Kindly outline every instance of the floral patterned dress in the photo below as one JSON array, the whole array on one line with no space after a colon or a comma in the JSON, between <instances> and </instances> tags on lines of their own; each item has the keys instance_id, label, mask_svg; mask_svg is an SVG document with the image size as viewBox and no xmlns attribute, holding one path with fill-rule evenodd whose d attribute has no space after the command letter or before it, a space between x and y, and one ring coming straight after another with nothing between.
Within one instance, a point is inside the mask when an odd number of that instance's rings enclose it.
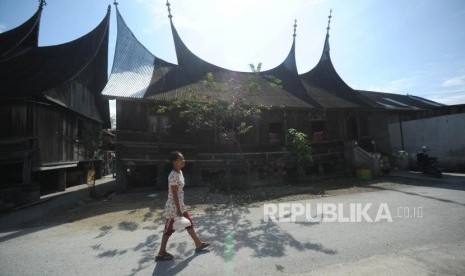
<instances>
[{"instance_id":1,"label":"floral patterned dress","mask_svg":"<svg viewBox=\"0 0 465 276\"><path fill-rule=\"evenodd\" d=\"M183 188L185 183L182 171L179 172L179 173L172 169L168 177L168 199L165 205L165 218L170 219L177 217L176 205L175 204L171 187L178 184L178 197L181 210L182 213L186 212L187 208L184 203L184 193Z\"/></svg>"}]
</instances>

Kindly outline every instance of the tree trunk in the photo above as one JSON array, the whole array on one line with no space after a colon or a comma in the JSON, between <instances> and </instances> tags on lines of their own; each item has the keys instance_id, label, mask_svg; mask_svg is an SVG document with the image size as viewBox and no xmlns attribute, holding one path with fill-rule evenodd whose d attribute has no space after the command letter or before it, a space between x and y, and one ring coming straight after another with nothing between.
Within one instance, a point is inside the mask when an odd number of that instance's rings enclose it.
<instances>
[{"instance_id":1,"label":"tree trunk","mask_svg":"<svg viewBox=\"0 0 465 276\"><path fill-rule=\"evenodd\" d=\"M251 176L251 167L250 163L245 157L243 154L241 146L239 140L235 138L233 138L233 139L237 146L240 154L241 159L243 160L246 165L247 182L246 185L247 189L250 188Z\"/></svg>"}]
</instances>

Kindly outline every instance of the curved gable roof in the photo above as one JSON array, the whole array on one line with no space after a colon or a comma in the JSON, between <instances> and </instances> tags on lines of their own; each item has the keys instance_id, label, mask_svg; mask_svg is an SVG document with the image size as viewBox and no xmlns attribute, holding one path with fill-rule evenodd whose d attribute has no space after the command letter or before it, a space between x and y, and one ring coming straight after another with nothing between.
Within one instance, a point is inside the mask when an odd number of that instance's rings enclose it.
<instances>
[{"instance_id":1,"label":"curved gable roof","mask_svg":"<svg viewBox=\"0 0 465 276\"><path fill-rule=\"evenodd\" d=\"M41 5L33 16L25 22L19 26L15 28L0 34L0 60L8 58L14 51L21 48L36 47L38 46L38 35L39 31L40 19L42 11Z\"/></svg>"},{"instance_id":2,"label":"curved gable roof","mask_svg":"<svg viewBox=\"0 0 465 276\"><path fill-rule=\"evenodd\" d=\"M176 53L179 68L182 68L187 77L193 81L196 81L203 78L208 72L227 71L231 71L212 64L200 58L194 54L188 48L184 43L180 37L173 23L171 16L170 17L170 22Z\"/></svg>"},{"instance_id":3,"label":"curved gable roof","mask_svg":"<svg viewBox=\"0 0 465 276\"><path fill-rule=\"evenodd\" d=\"M158 58L151 53L138 41L125 22L117 7L117 16L118 32L112 71L107 84L103 90L102 94L108 97L123 98L146 99L158 101L166 101L186 97L193 91L197 91L208 97L222 96L204 85L206 74L212 72L215 79L215 85L222 87L227 87L234 83L239 85L246 84L250 79L252 73L231 71L209 63L198 57L188 49L180 37L171 21L172 33L179 64L175 65ZM309 104L295 97L280 87L273 87L266 78L256 76L261 88L254 96L247 99L250 104L310 108Z\"/></svg>"},{"instance_id":4,"label":"curved gable roof","mask_svg":"<svg viewBox=\"0 0 465 276\"><path fill-rule=\"evenodd\" d=\"M139 42L125 22L117 7L117 38L114 58L112 70L108 82L103 91L102 95L110 97L137 98L144 98L150 85L157 82L165 76L172 68L176 67L176 65L169 63L155 56L145 47Z\"/></svg>"},{"instance_id":5,"label":"curved gable roof","mask_svg":"<svg viewBox=\"0 0 465 276\"><path fill-rule=\"evenodd\" d=\"M0 61L0 77L3 81L0 84L1 96L24 96L42 94L67 82L78 76L97 56L102 48L108 45L108 35L110 12L109 8L106 15L96 28L87 34L73 41L63 44L51 46L31 48L18 55L6 60Z\"/></svg>"},{"instance_id":6,"label":"curved gable roof","mask_svg":"<svg viewBox=\"0 0 465 276\"><path fill-rule=\"evenodd\" d=\"M206 95L212 92L207 89L202 89L202 82L205 78L207 73L214 73L215 81L218 85L228 87L230 80L234 80L241 85L246 85L247 81L253 73L229 70L212 64L195 55L184 43L175 28L169 8L170 4L167 3L171 28L178 62L178 66L167 74L163 80L156 83L152 83L147 94L148 98L159 100L167 100L186 97L189 91L197 89ZM263 89L260 89L255 96L247 99L250 104L259 104L279 106L305 107L309 109L311 100L303 87L299 87L300 81L298 77L294 51L295 47L295 39L290 53L283 63L274 69L263 73L257 79ZM283 81L283 88L271 88L270 84L266 77L267 73L279 78ZM303 94L301 98L285 90L292 86L295 91L297 86Z\"/></svg>"},{"instance_id":7,"label":"curved gable roof","mask_svg":"<svg viewBox=\"0 0 465 276\"><path fill-rule=\"evenodd\" d=\"M282 63L276 67L266 71L262 72L265 76L270 75L280 80L283 88L287 90L291 94L296 97L306 102L315 107L320 106L307 92L300 79L298 74L295 55L295 32L291 48L288 55Z\"/></svg>"},{"instance_id":8,"label":"curved gable roof","mask_svg":"<svg viewBox=\"0 0 465 276\"><path fill-rule=\"evenodd\" d=\"M340 98L347 102L352 103L348 107L372 107L373 104L363 99L348 85L347 85L339 75L333 65L330 54L329 33L329 26L331 18L331 13L330 13L325 41L321 57L319 61L315 67L309 71L300 75L301 80L304 82L306 87L315 86L325 90L332 95Z\"/></svg>"}]
</instances>

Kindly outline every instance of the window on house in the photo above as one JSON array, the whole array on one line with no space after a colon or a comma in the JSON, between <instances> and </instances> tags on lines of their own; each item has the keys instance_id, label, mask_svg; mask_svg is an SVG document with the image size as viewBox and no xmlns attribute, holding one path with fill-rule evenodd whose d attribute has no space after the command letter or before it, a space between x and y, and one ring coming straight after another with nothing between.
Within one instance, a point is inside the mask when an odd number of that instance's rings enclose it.
<instances>
[{"instance_id":1,"label":"window on house","mask_svg":"<svg viewBox=\"0 0 465 276\"><path fill-rule=\"evenodd\" d=\"M149 132L160 133L166 133L168 132L169 124L169 120L168 116L152 115L150 115L149 118Z\"/></svg>"},{"instance_id":2,"label":"window on house","mask_svg":"<svg viewBox=\"0 0 465 276\"><path fill-rule=\"evenodd\" d=\"M272 122L274 123L269 123L269 142L272 143L279 143L281 142L282 128L282 124L279 122Z\"/></svg>"},{"instance_id":3,"label":"window on house","mask_svg":"<svg viewBox=\"0 0 465 276\"><path fill-rule=\"evenodd\" d=\"M311 121L311 132L312 134L311 141L315 142L324 140L324 121L322 120L314 120L316 121Z\"/></svg>"}]
</instances>

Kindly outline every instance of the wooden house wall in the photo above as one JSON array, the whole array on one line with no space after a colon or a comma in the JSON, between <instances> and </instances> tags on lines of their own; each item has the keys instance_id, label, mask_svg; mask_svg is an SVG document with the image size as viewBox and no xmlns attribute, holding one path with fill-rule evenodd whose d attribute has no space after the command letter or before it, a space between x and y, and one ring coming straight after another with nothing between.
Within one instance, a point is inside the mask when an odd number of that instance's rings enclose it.
<instances>
[{"instance_id":1,"label":"wooden house wall","mask_svg":"<svg viewBox=\"0 0 465 276\"><path fill-rule=\"evenodd\" d=\"M134 101L126 100L128 101L117 100L116 103L117 119L116 117L118 130L132 131L147 132L148 128L148 117L147 119L148 112L147 105L140 101Z\"/></svg>"},{"instance_id":2,"label":"wooden house wall","mask_svg":"<svg viewBox=\"0 0 465 276\"><path fill-rule=\"evenodd\" d=\"M388 123L389 117L387 113L383 110L374 110L372 111L368 111L366 116L367 120L367 127L369 131L369 136L373 137L374 142L375 140L377 151L383 153L391 153L391 148L390 143Z\"/></svg>"},{"instance_id":3,"label":"wooden house wall","mask_svg":"<svg viewBox=\"0 0 465 276\"><path fill-rule=\"evenodd\" d=\"M318 109L307 110L301 109L274 109L264 111L261 118L256 122L251 122L254 126L253 130L247 134L240 137L241 143L246 150L255 151L263 150L268 151L282 149L286 142L286 129L293 128L308 134L312 141L315 130L323 131L322 139L317 141L370 140L375 136L379 138L379 143L382 148L389 149L388 145L384 138L385 134L383 127L386 120L382 111L371 113L366 110L354 108L346 109L339 108L322 110ZM154 103L139 101L126 101L118 100L117 105L117 114L119 137L119 141L135 141L146 143L174 144L197 147L201 150L218 151L226 151L232 147L221 144L214 130L191 133L186 132L186 126L176 114L167 114L164 123L168 125L168 129L162 130L155 125L160 125L164 115L157 118L154 112ZM270 132L270 128L275 128L276 135Z\"/></svg>"},{"instance_id":4,"label":"wooden house wall","mask_svg":"<svg viewBox=\"0 0 465 276\"><path fill-rule=\"evenodd\" d=\"M117 100L118 143L127 143L136 142L148 144L152 143L169 144L175 144L198 147L201 150L206 150L210 152L218 151L222 152L230 150L235 147L220 142L219 135L215 130L203 130L190 133L186 131L186 125L180 117L175 113L160 115L155 114L156 105L150 102L131 100ZM264 150L280 150L285 145L286 133L287 129L294 128L305 133L310 132L309 115L309 111L304 109L272 109L263 111L261 118L259 120L250 122L254 127L249 133L240 136L239 139L245 150L255 151ZM277 136L270 132L270 128L280 128L271 130L277 132ZM167 124L168 128L166 130L162 124Z\"/></svg>"},{"instance_id":5,"label":"wooden house wall","mask_svg":"<svg viewBox=\"0 0 465 276\"><path fill-rule=\"evenodd\" d=\"M286 130L290 128L293 128L299 131L309 134L311 129L310 122L309 114L308 110L299 109L299 110L286 109L285 111L286 121Z\"/></svg>"},{"instance_id":6,"label":"wooden house wall","mask_svg":"<svg viewBox=\"0 0 465 276\"><path fill-rule=\"evenodd\" d=\"M214 130L191 133L186 132L185 122L176 113L159 115L155 113L155 103L149 101L127 100L117 100L117 121L116 144L119 176L121 180L120 185L136 186L145 183L162 188L166 179L166 169L170 167L166 160L169 153L173 150L181 150L191 160L190 164L197 171L190 176L197 179L201 173L214 173L223 170L236 168L239 150L235 144L221 142L218 134ZM311 144L315 154L315 162L330 162L344 158L344 141L347 135L346 124L347 117L351 119L357 128L357 136L369 135L367 115L364 111L356 109L273 109L263 111L261 118L255 122L251 122L255 127L247 134L240 137L242 152L248 153L247 158L256 158L253 163L268 162L268 153L283 151L286 145L286 131L290 128L294 128L311 136L315 132L323 132L322 139ZM272 158L280 158L284 156L278 154ZM169 125L167 129L162 128L164 124Z\"/></svg>"},{"instance_id":7,"label":"wooden house wall","mask_svg":"<svg viewBox=\"0 0 465 276\"><path fill-rule=\"evenodd\" d=\"M328 140L338 140L343 139L344 135L344 114L337 110L326 110L325 113L325 122L324 120L325 128L325 139Z\"/></svg>"},{"instance_id":8,"label":"wooden house wall","mask_svg":"<svg viewBox=\"0 0 465 276\"><path fill-rule=\"evenodd\" d=\"M326 140L357 140L371 135L368 122L368 113L361 109L329 109L325 111L325 116Z\"/></svg>"},{"instance_id":9,"label":"wooden house wall","mask_svg":"<svg viewBox=\"0 0 465 276\"><path fill-rule=\"evenodd\" d=\"M30 118L28 111L28 105L31 109L31 104L25 101L15 100L2 100L0 103L0 123L2 130L0 133L0 139L21 138L29 136L28 125L28 118Z\"/></svg>"},{"instance_id":10,"label":"wooden house wall","mask_svg":"<svg viewBox=\"0 0 465 276\"><path fill-rule=\"evenodd\" d=\"M164 129L163 126L155 126L162 124L162 119L165 115L157 116L154 111L156 108L154 104L149 102L125 100L117 100L117 114L118 130L119 134L118 139L120 142L125 141L137 141L145 143L167 143L196 146L207 149L211 152L217 150L224 151L232 147L222 144L217 137L220 135L213 130L205 130L197 131L192 133L186 132L186 126L182 119L176 113L166 114L167 118L163 118L165 124L168 124L168 129ZM271 148L280 149L285 143L285 133L288 128L294 128L307 133L309 129L308 116L308 111L304 110L281 109L265 110L260 118L257 122L251 121L250 123L255 127L248 133L238 138L245 148L255 151L262 147L269 149ZM280 126L279 133L279 142L270 139L270 124L277 124ZM211 147L216 145L216 149Z\"/></svg>"},{"instance_id":11,"label":"wooden house wall","mask_svg":"<svg viewBox=\"0 0 465 276\"><path fill-rule=\"evenodd\" d=\"M49 164L58 164L64 162L79 161L83 161L85 157L79 156L76 146L77 141L85 134L98 131L102 128L100 123L63 108L58 108L53 105L48 106L42 105L37 105L36 108L34 128L35 135L38 137L37 142L37 147L38 151L35 155L34 164L36 167Z\"/></svg>"},{"instance_id":12,"label":"wooden house wall","mask_svg":"<svg viewBox=\"0 0 465 276\"><path fill-rule=\"evenodd\" d=\"M37 166L46 163L54 163L67 160L69 158L63 158L64 153L62 148L66 147L68 137L64 136L64 132L66 131L66 125L63 119L63 114L54 108L42 107L43 106L37 108L36 119L36 132L38 139L38 151L35 157L35 165Z\"/></svg>"},{"instance_id":13,"label":"wooden house wall","mask_svg":"<svg viewBox=\"0 0 465 276\"><path fill-rule=\"evenodd\" d=\"M31 122L29 121L31 117L30 111L33 103L20 100L7 100L0 101L0 123L2 131L0 131L0 173L2 177L0 179L0 201L5 199L2 189L7 189L12 188L15 183L29 182L30 177L27 170L30 165L30 161L29 157L32 152L34 139L30 133Z\"/></svg>"},{"instance_id":14,"label":"wooden house wall","mask_svg":"<svg viewBox=\"0 0 465 276\"><path fill-rule=\"evenodd\" d=\"M78 129L88 128L100 131L101 124L55 103L44 100L31 100L19 99L17 100L2 100L0 106L0 121L2 128L0 139L0 162L5 181L27 183L31 182L33 171L40 171L45 166L53 166L71 162L76 163L81 160L75 148L75 142L78 137Z\"/></svg>"},{"instance_id":15,"label":"wooden house wall","mask_svg":"<svg viewBox=\"0 0 465 276\"><path fill-rule=\"evenodd\" d=\"M284 131L285 127L284 123L285 119L283 110L271 110L267 111L264 111L260 119L259 126L259 145L270 150L274 148L284 144L285 135ZM273 136L273 132L271 124L274 124L280 128L278 134Z\"/></svg>"},{"instance_id":16,"label":"wooden house wall","mask_svg":"<svg viewBox=\"0 0 465 276\"><path fill-rule=\"evenodd\" d=\"M364 138L370 136L371 138L372 134L370 132L368 125L368 121L369 117L368 113L365 110L361 109L354 109L356 110L352 110L348 113L350 114L349 116L357 118L358 122L358 138Z\"/></svg>"},{"instance_id":17,"label":"wooden house wall","mask_svg":"<svg viewBox=\"0 0 465 276\"><path fill-rule=\"evenodd\" d=\"M69 108L88 117L98 120L102 121L102 119L96 105L96 98L97 96L88 89L88 85L82 79L78 77L71 81L66 83L62 85L62 86L47 93L47 95L59 101L65 105Z\"/></svg>"}]
</instances>

